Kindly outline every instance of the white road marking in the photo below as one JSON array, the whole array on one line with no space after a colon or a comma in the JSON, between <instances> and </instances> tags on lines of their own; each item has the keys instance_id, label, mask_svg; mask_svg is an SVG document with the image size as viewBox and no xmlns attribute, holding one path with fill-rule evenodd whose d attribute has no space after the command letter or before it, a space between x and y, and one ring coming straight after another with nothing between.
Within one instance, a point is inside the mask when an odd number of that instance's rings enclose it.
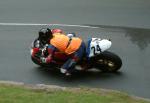
<instances>
[{"instance_id":1,"label":"white road marking","mask_svg":"<svg viewBox=\"0 0 150 103\"><path fill-rule=\"evenodd\" d=\"M31 23L0 23L0 26L62 26L75 27L89 28L100 28L98 27L88 26L80 25L76 25L62 24L45 24Z\"/></svg>"}]
</instances>

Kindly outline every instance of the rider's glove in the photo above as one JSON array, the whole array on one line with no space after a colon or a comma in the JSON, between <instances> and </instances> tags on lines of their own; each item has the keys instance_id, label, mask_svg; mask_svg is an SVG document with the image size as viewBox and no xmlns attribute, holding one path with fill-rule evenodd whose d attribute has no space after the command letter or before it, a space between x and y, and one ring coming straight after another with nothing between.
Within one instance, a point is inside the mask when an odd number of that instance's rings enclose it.
<instances>
[{"instance_id":1,"label":"rider's glove","mask_svg":"<svg viewBox=\"0 0 150 103\"><path fill-rule=\"evenodd\" d=\"M46 63L46 58L45 57L41 57L40 59L41 63Z\"/></svg>"},{"instance_id":2,"label":"rider's glove","mask_svg":"<svg viewBox=\"0 0 150 103\"><path fill-rule=\"evenodd\" d=\"M41 63L51 63L52 61L51 55L49 55L49 56L45 58L46 57L41 57L40 59Z\"/></svg>"}]
</instances>

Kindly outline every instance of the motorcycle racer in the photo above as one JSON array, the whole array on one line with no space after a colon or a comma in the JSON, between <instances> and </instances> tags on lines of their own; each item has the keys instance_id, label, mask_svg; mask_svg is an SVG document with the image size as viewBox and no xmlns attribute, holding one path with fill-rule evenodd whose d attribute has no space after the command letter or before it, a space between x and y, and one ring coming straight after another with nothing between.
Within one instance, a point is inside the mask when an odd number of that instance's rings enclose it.
<instances>
[{"instance_id":1,"label":"motorcycle racer","mask_svg":"<svg viewBox=\"0 0 150 103\"><path fill-rule=\"evenodd\" d=\"M45 47L49 44L50 35L56 33L62 33L64 32L60 29L52 29L52 30L48 28L42 28L38 33L38 35L39 33L38 38L35 39L32 43L31 47L33 50L32 54L30 55L33 57L35 57L35 54L39 52L39 50L44 48Z\"/></svg>"},{"instance_id":2,"label":"motorcycle racer","mask_svg":"<svg viewBox=\"0 0 150 103\"><path fill-rule=\"evenodd\" d=\"M50 30L49 28L43 28L39 31L39 35L38 38L33 41L32 46L32 52L31 56L37 60L42 63L51 63L53 60L53 56L55 51L60 51L65 52L63 53L69 57L70 57L64 64L60 70L61 70L61 73L63 73L67 75L70 75L73 70L73 69L78 61L82 58L85 51L85 46L84 42L80 39L79 38L75 38L75 33L70 33L66 35L64 33L61 29L54 29ZM41 50L39 49L44 49L42 50L46 51L47 55L46 57L42 56L40 57L36 57L36 54ZM61 45L62 47L61 49L60 46L60 44L65 44L63 45ZM56 39L60 40L60 42L59 43ZM69 48L65 48L65 45L68 47ZM67 39L67 41L64 40ZM55 41L54 39L55 37ZM52 39L52 43L51 41Z\"/></svg>"},{"instance_id":3,"label":"motorcycle racer","mask_svg":"<svg viewBox=\"0 0 150 103\"><path fill-rule=\"evenodd\" d=\"M68 36L64 34L60 33L53 33L55 34L51 34L49 38L50 39L48 47L48 56L46 57L41 58L42 63L51 63L53 60L53 56L55 51L60 51L67 55L69 55L69 57L65 63L64 63L60 69L61 73L65 74L67 76L71 75L72 71L73 71L75 66L82 58L84 54L86 49L85 44L80 38L76 37Z\"/></svg>"},{"instance_id":4,"label":"motorcycle racer","mask_svg":"<svg viewBox=\"0 0 150 103\"><path fill-rule=\"evenodd\" d=\"M86 43L86 47L82 39L78 38L74 33L70 33L66 35L62 32L59 31L61 30L55 30L55 32L53 32L53 28L51 31L49 28L44 28L39 31L39 37L32 43L31 52L31 58L34 63L40 66L45 67L53 67L60 70L60 72L66 75L66 76L71 75L74 70L85 71L91 69L92 67L97 68L102 71L107 72L115 72L121 68L122 62L121 58L115 54L108 51L107 51L111 46L112 43L110 39L93 38L89 38ZM78 64L77 68L74 67Z\"/></svg>"}]
</instances>

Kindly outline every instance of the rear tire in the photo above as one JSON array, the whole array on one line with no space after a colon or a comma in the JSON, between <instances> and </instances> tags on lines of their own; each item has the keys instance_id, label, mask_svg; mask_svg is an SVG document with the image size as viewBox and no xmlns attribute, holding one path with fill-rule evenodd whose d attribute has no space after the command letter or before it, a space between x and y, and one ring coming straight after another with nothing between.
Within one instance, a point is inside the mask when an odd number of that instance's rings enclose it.
<instances>
[{"instance_id":1,"label":"rear tire","mask_svg":"<svg viewBox=\"0 0 150 103\"><path fill-rule=\"evenodd\" d=\"M120 69L122 65L122 61L120 57L113 53L108 51L104 51L106 52L103 52L99 55L94 58L94 62L95 60L94 65L94 66L99 69L103 72L115 72L119 70Z\"/></svg>"}]
</instances>

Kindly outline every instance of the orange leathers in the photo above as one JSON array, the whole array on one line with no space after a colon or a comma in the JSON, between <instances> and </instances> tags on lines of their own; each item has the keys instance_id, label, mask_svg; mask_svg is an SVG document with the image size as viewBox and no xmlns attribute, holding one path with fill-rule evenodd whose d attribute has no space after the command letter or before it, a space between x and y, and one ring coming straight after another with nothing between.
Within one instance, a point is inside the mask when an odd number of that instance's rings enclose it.
<instances>
[{"instance_id":1,"label":"orange leathers","mask_svg":"<svg viewBox=\"0 0 150 103\"><path fill-rule=\"evenodd\" d=\"M68 41L71 39L69 37L63 34L58 33L54 33L53 36L54 37L50 40L50 44L51 44L57 48L59 50L67 54L68 55L74 53L77 49L78 51L79 46L80 47L82 40L80 38L74 37L70 40L72 41Z\"/></svg>"}]
</instances>

